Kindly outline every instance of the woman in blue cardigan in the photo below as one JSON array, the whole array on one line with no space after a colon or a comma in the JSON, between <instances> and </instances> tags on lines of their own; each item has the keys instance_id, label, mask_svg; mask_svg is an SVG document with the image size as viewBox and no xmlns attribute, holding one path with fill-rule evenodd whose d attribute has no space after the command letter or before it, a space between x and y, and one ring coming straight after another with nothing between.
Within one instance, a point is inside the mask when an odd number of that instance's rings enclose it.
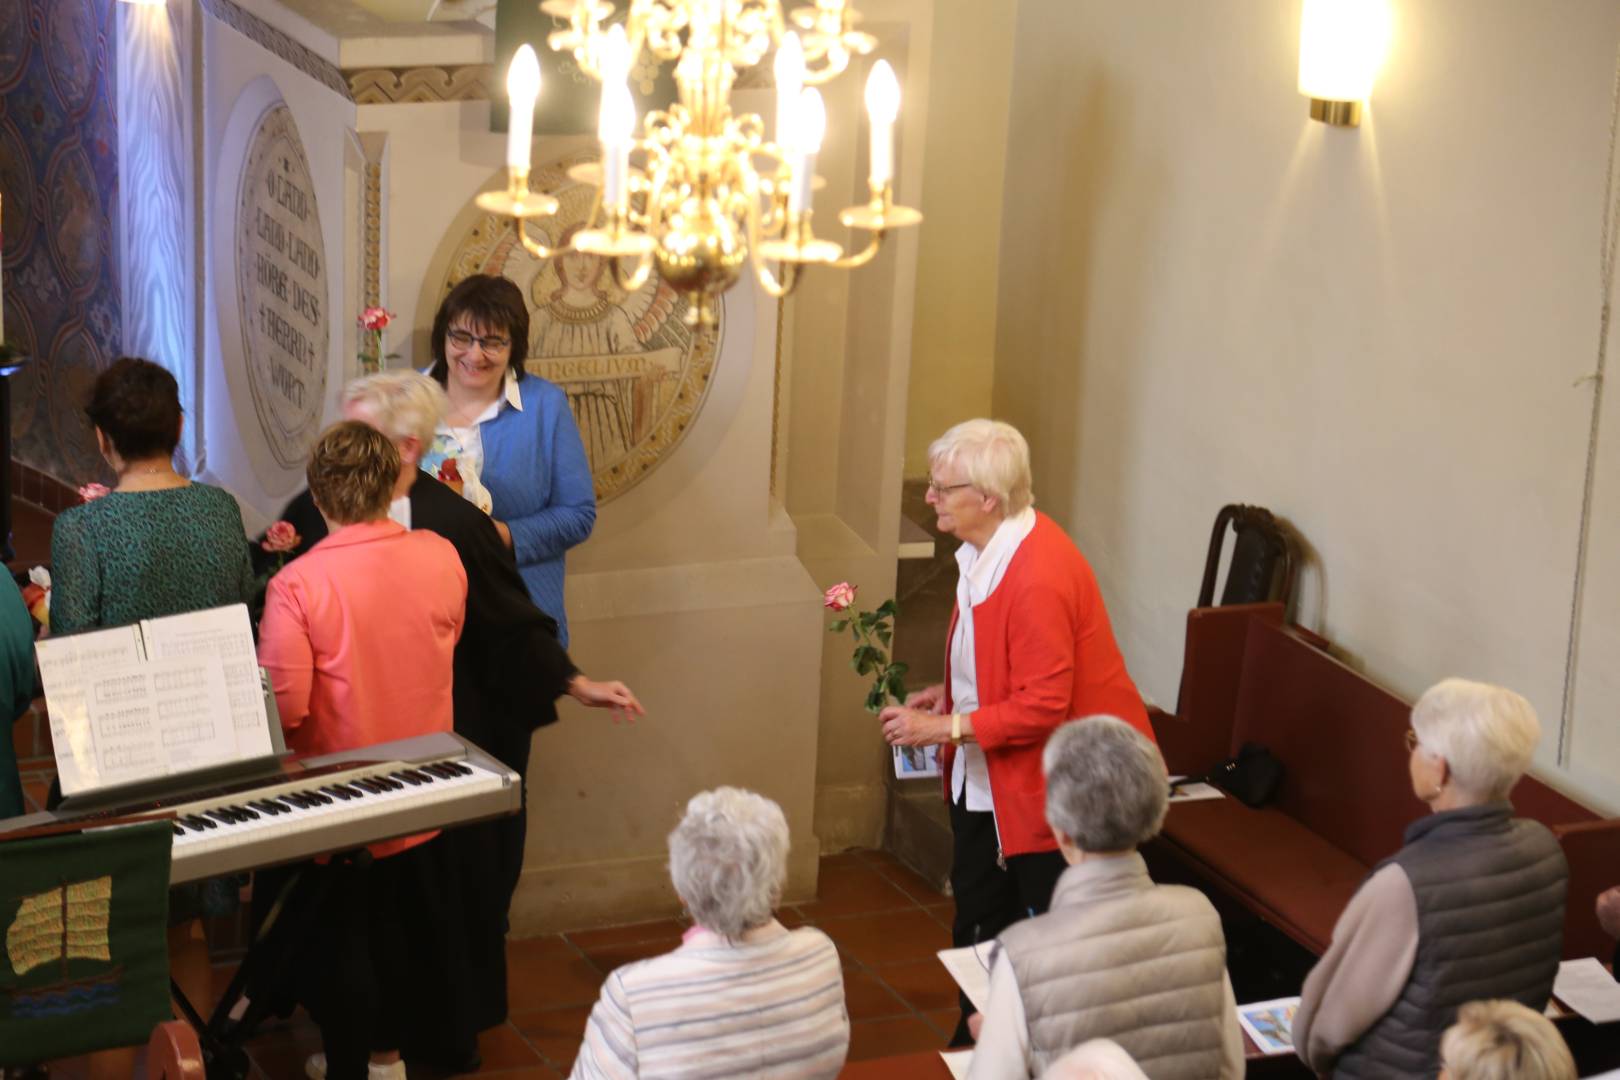
<instances>
[{"instance_id":1,"label":"woman in blue cardigan","mask_svg":"<svg viewBox=\"0 0 1620 1080\"><path fill-rule=\"evenodd\" d=\"M433 377L444 386L451 406L421 467L462 490L464 496L488 512L514 556L533 603L557 621L561 644L568 646L568 629L564 605L565 553L590 535L597 512L589 463L564 390L524 370L529 336L529 314L520 288L503 277L478 274L464 279L451 290L436 314L432 331Z\"/></svg>"}]
</instances>

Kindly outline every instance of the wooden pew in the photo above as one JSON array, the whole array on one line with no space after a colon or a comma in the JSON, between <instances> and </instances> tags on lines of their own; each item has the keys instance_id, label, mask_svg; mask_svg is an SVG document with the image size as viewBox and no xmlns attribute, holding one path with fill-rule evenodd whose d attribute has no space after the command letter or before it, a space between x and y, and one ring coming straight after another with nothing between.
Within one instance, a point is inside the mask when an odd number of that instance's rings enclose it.
<instances>
[{"instance_id":1,"label":"wooden pew","mask_svg":"<svg viewBox=\"0 0 1620 1080\"><path fill-rule=\"evenodd\" d=\"M1317 955L1327 947L1336 918L1373 865L1399 848L1406 825L1429 811L1409 790L1404 734L1409 726L1410 704L1348 667L1294 629L1283 628L1276 605L1254 605L1250 610L1206 609L1190 616L1182 698L1186 716L1154 718L1173 773L1207 770L1217 744L1230 756L1244 742L1260 742L1284 763L1286 774L1275 803L1253 810L1232 799L1175 804L1170 811L1162 837L1168 850ZM1608 956L1614 945L1598 927L1592 906L1599 891L1620 881L1620 819L1606 819L1528 775L1511 794L1517 813L1546 823L1562 843L1571 871L1564 937L1565 957ZM1229 666L1239 632L1243 642L1237 665Z\"/></svg>"}]
</instances>

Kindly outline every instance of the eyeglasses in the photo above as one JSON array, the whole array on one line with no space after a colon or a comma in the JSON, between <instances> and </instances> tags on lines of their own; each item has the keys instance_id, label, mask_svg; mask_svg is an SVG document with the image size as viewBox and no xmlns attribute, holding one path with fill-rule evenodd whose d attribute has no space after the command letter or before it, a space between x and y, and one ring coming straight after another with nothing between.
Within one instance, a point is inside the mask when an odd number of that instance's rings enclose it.
<instances>
[{"instance_id":1,"label":"eyeglasses","mask_svg":"<svg viewBox=\"0 0 1620 1080\"><path fill-rule=\"evenodd\" d=\"M926 489L937 497L958 489L974 487L973 483L963 483L948 485L943 485L931 479Z\"/></svg>"},{"instance_id":2,"label":"eyeglasses","mask_svg":"<svg viewBox=\"0 0 1620 1080\"><path fill-rule=\"evenodd\" d=\"M460 329L450 329L446 335L448 341L460 349L470 349L476 342L485 354L493 354L504 353L510 348L511 342L509 338L491 335L479 337Z\"/></svg>"},{"instance_id":3,"label":"eyeglasses","mask_svg":"<svg viewBox=\"0 0 1620 1080\"><path fill-rule=\"evenodd\" d=\"M1406 730L1404 738L1407 749L1409 753L1417 748L1420 744L1419 736L1412 728Z\"/></svg>"}]
</instances>

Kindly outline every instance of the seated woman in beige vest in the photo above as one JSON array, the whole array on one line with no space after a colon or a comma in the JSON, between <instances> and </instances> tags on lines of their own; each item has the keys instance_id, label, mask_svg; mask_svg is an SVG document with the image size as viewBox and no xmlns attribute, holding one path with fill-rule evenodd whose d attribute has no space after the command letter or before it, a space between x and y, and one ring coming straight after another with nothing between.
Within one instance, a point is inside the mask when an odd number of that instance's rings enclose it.
<instances>
[{"instance_id":1,"label":"seated woman in beige vest","mask_svg":"<svg viewBox=\"0 0 1620 1080\"><path fill-rule=\"evenodd\" d=\"M1402 848L1372 870L1338 918L1329 947L1307 977L1292 1028L1296 1051L1312 1071L1341 1077L1434 1077L1440 1071L1440 1038L1464 1003L1482 998L1509 998L1538 1011L1546 1006L1560 960L1569 866L1555 837L1539 822L1514 817L1508 794L1530 764L1541 730L1530 702L1506 688L1454 678L1430 687L1415 704L1407 737L1411 789L1432 811L1407 827Z\"/></svg>"},{"instance_id":2,"label":"seated woman in beige vest","mask_svg":"<svg viewBox=\"0 0 1620 1080\"><path fill-rule=\"evenodd\" d=\"M1071 1049L1093 1039L1113 1039L1154 1080L1240 1078L1244 1071L1243 1045L1225 962L1225 944L1219 916L1207 898L1192 888L1154 884L1136 847L1158 833L1167 811L1169 788L1164 762L1153 743L1120 719L1098 716L1063 724L1045 747L1046 815L1068 866L1057 883L1048 913L1016 923L1002 932L992 953L990 998L968 1075L973 1079L1037 1076Z\"/></svg>"}]
</instances>

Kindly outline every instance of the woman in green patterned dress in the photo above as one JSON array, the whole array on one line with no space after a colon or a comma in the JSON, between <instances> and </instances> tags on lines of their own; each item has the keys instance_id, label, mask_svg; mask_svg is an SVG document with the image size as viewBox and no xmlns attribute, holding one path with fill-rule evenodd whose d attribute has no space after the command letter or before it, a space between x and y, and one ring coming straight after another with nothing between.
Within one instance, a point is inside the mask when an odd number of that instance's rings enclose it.
<instances>
[{"instance_id":1,"label":"woman in green patterned dress","mask_svg":"<svg viewBox=\"0 0 1620 1080\"><path fill-rule=\"evenodd\" d=\"M146 360L123 357L98 376L87 409L102 455L119 478L110 493L64 512L56 519L52 541L51 631L58 634L95 627L124 625L145 619L249 601L254 582L239 508L233 496L218 487L192 482L175 471L172 461L183 423L176 380L167 370Z\"/></svg>"},{"instance_id":2,"label":"woman in green patterned dress","mask_svg":"<svg viewBox=\"0 0 1620 1080\"><path fill-rule=\"evenodd\" d=\"M234 497L220 488L191 481L177 473L172 464L184 419L173 374L146 359L120 358L97 378L85 411L94 427L100 453L118 477L112 491L63 512L55 520L52 539L51 631L55 635L249 601L254 583L240 510ZM237 884L233 879L217 879L171 891L170 960L192 1000L207 990L208 961L198 916L223 914L235 908Z\"/></svg>"}]
</instances>

